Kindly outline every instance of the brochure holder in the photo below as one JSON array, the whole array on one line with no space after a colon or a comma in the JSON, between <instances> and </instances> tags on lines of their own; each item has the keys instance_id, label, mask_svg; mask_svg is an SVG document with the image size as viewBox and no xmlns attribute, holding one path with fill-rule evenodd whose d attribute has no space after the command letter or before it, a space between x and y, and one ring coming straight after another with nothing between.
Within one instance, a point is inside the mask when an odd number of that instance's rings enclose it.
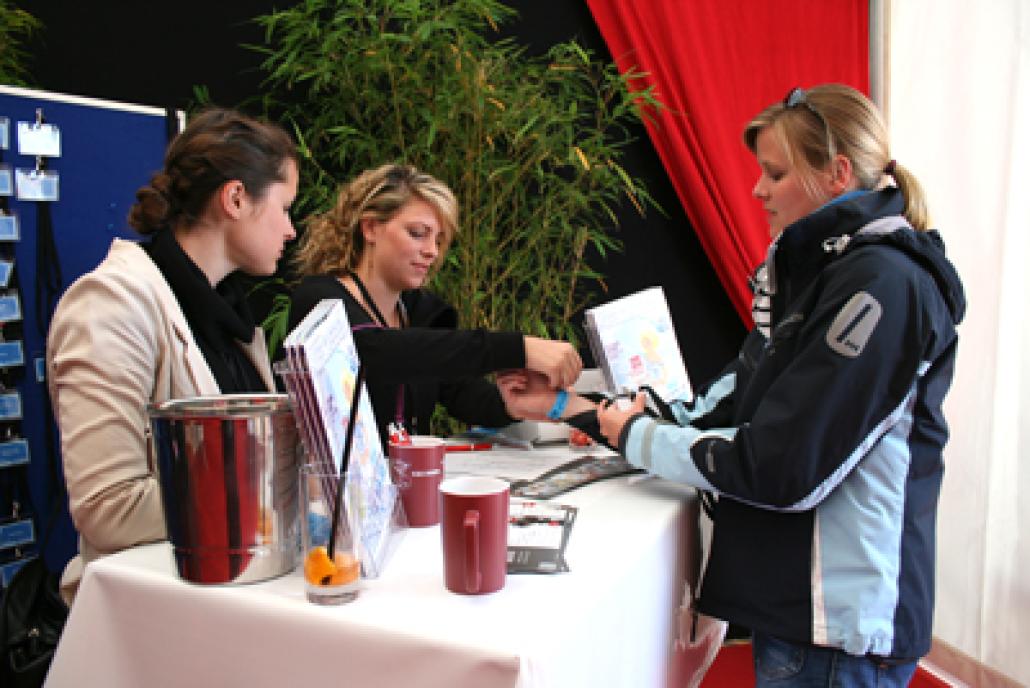
<instances>
[{"instance_id":1,"label":"brochure holder","mask_svg":"<svg viewBox=\"0 0 1030 688\"><path fill-rule=\"evenodd\" d=\"M379 440L374 417L366 396L362 394L348 467L338 465L339 457L330 452L326 426L319 405L319 395L316 391L320 375L338 374L340 370L320 371L299 370L287 359L274 365L274 371L283 380L292 403L302 445L309 463L319 464L324 471L331 473L347 470L344 504L346 516L359 544L359 555L362 567L362 577L372 579L380 576L399 542L399 535L408 527L397 488L390 479L388 465ZM350 412L348 407L337 411Z\"/></svg>"}]
</instances>

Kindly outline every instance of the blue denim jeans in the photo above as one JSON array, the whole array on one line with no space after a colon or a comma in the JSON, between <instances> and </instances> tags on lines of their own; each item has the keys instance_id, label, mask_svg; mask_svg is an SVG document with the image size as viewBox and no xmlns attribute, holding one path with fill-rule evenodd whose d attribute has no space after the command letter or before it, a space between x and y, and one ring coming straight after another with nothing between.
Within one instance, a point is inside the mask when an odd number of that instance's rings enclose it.
<instances>
[{"instance_id":1,"label":"blue denim jeans","mask_svg":"<svg viewBox=\"0 0 1030 688\"><path fill-rule=\"evenodd\" d=\"M901 664L887 664L870 657L849 655L843 651L787 641L764 634L754 633L752 641L757 688L905 688L916 671L917 661Z\"/></svg>"}]
</instances>

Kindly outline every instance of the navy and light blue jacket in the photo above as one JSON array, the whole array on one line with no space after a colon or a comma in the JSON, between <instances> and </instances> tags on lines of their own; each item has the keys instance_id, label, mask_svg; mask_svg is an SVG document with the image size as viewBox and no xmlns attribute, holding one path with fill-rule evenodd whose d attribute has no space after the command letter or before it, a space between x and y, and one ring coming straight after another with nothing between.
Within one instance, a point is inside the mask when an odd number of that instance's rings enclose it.
<instances>
[{"instance_id":1,"label":"navy and light blue jacket","mask_svg":"<svg viewBox=\"0 0 1030 688\"><path fill-rule=\"evenodd\" d=\"M698 607L706 613L784 639L842 649L849 653L909 659L924 655L930 648L934 593L935 521L943 470L942 450L948 435L941 404L952 380L957 337L955 328L966 310L963 288L936 232L914 232L902 216L903 197L890 187L826 206L786 228L768 259L772 330L768 339L756 330L747 338L737 359L689 403L672 403L676 423L637 415L624 429L619 448L629 461L658 475L717 493L713 540Z\"/></svg>"}]
</instances>

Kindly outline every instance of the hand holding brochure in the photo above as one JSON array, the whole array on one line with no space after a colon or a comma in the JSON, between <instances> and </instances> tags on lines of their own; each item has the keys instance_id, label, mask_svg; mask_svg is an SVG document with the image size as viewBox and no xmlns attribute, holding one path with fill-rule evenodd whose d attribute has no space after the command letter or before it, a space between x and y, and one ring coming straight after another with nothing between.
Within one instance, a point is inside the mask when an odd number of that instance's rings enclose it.
<instances>
[{"instance_id":1,"label":"hand holding brochure","mask_svg":"<svg viewBox=\"0 0 1030 688\"><path fill-rule=\"evenodd\" d=\"M679 349L667 303L661 287L653 287L587 310L585 314L585 327L593 355L604 377L609 392L613 394L636 391L643 385L648 385L666 402L674 400L689 400L692 396L691 384Z\"/></svg>"}]
</instances>

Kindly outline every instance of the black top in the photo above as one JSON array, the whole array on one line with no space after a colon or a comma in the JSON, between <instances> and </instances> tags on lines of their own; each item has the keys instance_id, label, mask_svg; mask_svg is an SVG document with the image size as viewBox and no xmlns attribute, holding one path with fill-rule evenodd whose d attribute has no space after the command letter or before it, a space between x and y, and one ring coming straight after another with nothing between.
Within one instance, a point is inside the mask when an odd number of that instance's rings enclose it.
<instances>
[{"instance_id":1,"label":"black top","mask_svg":"<svg viewBox=\"0 0 1030 688\"><path fill-rule=\"evenodd\" d=\"M204 274L182 249L169 229L156 232L150 242L142 246L164 276L177 300L198 345L222 393L268 392L265 382L238 342L251 343L255 333L255 325L245 298L245 293L233 274L228 276L213 289Z\"/></svg>"},{"instance_id":2,"label":"black top","mask_svg":"<svg viewBox=\"0 0 1030 688\"><path fill-rule=\"evenodd\" d=\"M387 425L394 420L400 405L405 426L412 434L429 434L431 417L436 403L441 403L453 417L467 423L495 428L516 421L508 415L496 386L479 377L486 373L525 366L525 353L521 334L513 332L492 332L482 329L458 330L456 309L426 290L403 291L401 298L409 326L401 329L381 327L333 274L305 277L292 293L289 323L290 331L324 298L343 299L359 357L364 367L370 396L380 434L386 448ZM403 403L398 403L399 389L403 389Z\"/></svg>"}]
</instances>

